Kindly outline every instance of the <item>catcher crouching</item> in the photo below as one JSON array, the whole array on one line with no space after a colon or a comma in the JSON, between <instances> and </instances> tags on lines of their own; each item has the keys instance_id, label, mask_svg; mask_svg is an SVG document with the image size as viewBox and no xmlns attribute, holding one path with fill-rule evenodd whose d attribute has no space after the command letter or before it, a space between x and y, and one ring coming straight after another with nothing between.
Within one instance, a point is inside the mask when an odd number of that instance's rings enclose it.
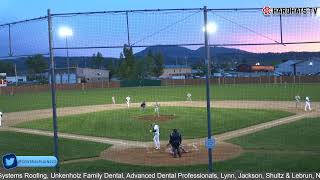
<instances>
[{"instance_id":1,"label":"catcher crouching","mask_svg":"<svg viewBox=\"0 0 320 180\"><path fill-rule=\"evenodd\" d=\"M181 145L182 139L181 135L178 131L177 129L173 129L172 133L170 135L170 139L168 144L167 144L168 146L171 145L171 149L170 154L172 154L175 159L177 157L177 154L180 158L181 157L181 153L187 153L187 152Z\"/></svg>"}]
</instances>

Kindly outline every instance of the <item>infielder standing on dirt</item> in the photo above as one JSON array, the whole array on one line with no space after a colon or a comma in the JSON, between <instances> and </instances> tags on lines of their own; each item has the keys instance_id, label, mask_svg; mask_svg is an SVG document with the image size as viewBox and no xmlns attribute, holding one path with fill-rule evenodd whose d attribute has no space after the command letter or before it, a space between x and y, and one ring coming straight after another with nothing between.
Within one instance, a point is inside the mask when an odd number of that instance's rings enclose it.
<instances>
[{"instance_id":1,"label":"infielder standing on dirt","mask_svg":"<svg viewBox=\"0 0 320 180\"><path fill-rule=\"evenodd\" d=\"M296 95L295 98L296 108L297 108L300 102L300 98L301 99L299 95Z\"/></svg>"},{"instance_id":2,"label":"infielder standing on dirt","mask_svg":"<svg viewBox=\"0 0 320 180\"><path fill-rule=\"evenodd\" d=\"M112 99L112 103L115 104L116 104L115 100L115 96L113 94Z\"/></svg>"},{"instance_id":3,"label":"infielder standing on dirt","mask_svg":"<svg viewBox=\"0 0 320 180\"><path fill-rule=\"evenodd\" d=\"M130 96L127 96L126 98L126 102L129 109L130 106L130 98L131 100Z\"/></svg>"},{"instance_id":4,"label":"infielder standing on dirt","mask_svg":"<svg viewBox=\"0 0 320 180\"><path fill-rule=\"evenodd\" d=\"M2 112L0 112L0 128L2 124Z\"/></svg>"},{"instance_id":5,"label":"infielder standing on dirt","mask_svg":"<svg viewBox=\"0 0 320 180\"><path fill-rule=\"evenodd\" d=\"M159 108L160 110L160 105L157 101L154 106L154 111L158 118L160 117Z\"/></svg>"},{"instance_id":6,"label":"infielder standing on dirt","mask_svg":"<svg viewBox=\"0 0 320 180\"><path fill-rule=\"evenodd\" d=\"M160 150L160 139L159 141L160 133L160 129L159 125L158 125L154 123L152 123L151 126L152 126L152 130L149 131L152 132L153 132L154 136L153 138L155 147L155 149Z\"/></svg>"},{"instance_id":7,"label":"infielder standing on dirt","mask_svg":"<svg viewBox=\"0 0 320 180\"><path fill-rule=\"evenodd\" d=\"M187 93L187 101L192 101L191 96L192 96L191 93Z\"/></svg>"},{"instance_id":8,"label":"infielder standing on dirt","mask_svg":"<svg viewBox=\"0 0 320 180\"><path fill-rule=\"evenodd\" d=\"M311 108L311 106L309 97L306 97L305 106L305 110L306 112L308 107L309 111L313 110Z\"/></svg>"}]
</instances>

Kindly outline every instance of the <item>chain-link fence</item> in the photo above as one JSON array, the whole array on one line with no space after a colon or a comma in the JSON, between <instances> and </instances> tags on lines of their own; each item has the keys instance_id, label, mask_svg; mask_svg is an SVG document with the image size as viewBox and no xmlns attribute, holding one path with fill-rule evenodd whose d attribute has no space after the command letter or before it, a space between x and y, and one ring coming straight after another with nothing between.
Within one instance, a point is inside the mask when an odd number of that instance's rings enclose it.
<instances>
[{"instance_id":1,"label":"chain-link fence","mask_svg":"<svg viewBox=\"0 0 320 180\"><path fill-rule=\"evenodd\" d=\"M105 12L69 13L52 15L52 23L54 47L56 56L64 56L65 52L61 50L69 49L71 52L70 56L91 55L98 50L102 51L106 57L116 57L118 58L124 44L135 48L136 53L146 47L158 45L188 47L192 49L196 49L204 44L203 29L203 9L179 9L175 10L141 10ZM208 9L208 23L213 22L218 30L210 36L210 45L215 46L224 47L229 46L234 47L260 45L277 45L281 48L291 44L310 44L319 42L319 32L313 30L319 28L319 19L317 15L303 16L273 16L267 17L263 15L261 9L255 8L250 9ZM49 54L48 47L47 16L33 19L1 25L1 57L20 56L25 56L37 54ZM63 25L71 28L73 32L72 36L68 37L68 47L66 47L65 38L59 35L59 30Z\"/></svg>"}]
</instances>

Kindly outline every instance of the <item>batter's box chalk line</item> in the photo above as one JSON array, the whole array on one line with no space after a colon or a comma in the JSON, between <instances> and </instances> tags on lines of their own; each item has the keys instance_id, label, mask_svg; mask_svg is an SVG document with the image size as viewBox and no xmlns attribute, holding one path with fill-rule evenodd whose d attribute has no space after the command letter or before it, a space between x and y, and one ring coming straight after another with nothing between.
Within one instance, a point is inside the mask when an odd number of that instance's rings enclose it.
<instances>
[{"instance_id":1,"label":"batter's box chalk line","mask_svg":"<svg viewBox=\"0 0 320 180\"><path fill-rule=\"evenodd\" d=\"M150 147L147 147L146 149L146 153L149 154L153 153L150 151Z\"/></svg>"},{"instance_id":2,"label":"batter's box chalk line","mask_svg":"<svg viewBox=\"0 0 320 180\"><path fill-rule=\"evenodd\" d=\"M199 151L199 149L197 145L195 144L197 143L192 143L192 150L197 151Z\"/></svg>"}]
</instances>

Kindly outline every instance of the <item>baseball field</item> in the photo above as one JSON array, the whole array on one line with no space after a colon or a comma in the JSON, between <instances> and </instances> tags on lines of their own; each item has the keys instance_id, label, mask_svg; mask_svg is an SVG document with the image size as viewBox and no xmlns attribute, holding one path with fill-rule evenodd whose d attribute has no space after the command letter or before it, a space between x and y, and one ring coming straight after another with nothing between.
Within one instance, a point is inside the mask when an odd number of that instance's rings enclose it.
<instances>
[{"instance_id":1,"label":"baseball field","mask_svg":"<svg viewBox=\"0 0 320 180\"><path fill-rule=\"evenodd\" d=\"M163 172L184 171L207 172L207 151L204 145L204 139L207 135L207 120L205 96L205 88L202 84L197 86L171 86L123 88L57 91L59 146L59 152L61 163L61 171L70 172L80 171L91 172L105 171L112 172L127 171L138 172ZM244 84L242 85L231 85L211 86L212 124L212 131L217 141L213 154L215 171L249 171L253 172L274 171L320 171L318 165L320 149L320 130L320 84L288 84L284 85L268 84ZM4 114L2 125L0 129L1 154L12 152L18 155L53 155L51 96L49 92L42 92L0 96L0 108ZM172 128L177 128L183 136L183 146L187 152L182 154L182 158L173 158L169 152L170 148L166 146ZM160 127L161 150L155 150L153 144L153 134L149 132L151 123L157 123ZM304 111L304 100L306 96L310 97L313 109L310 113ZM158 101L160 105L160 116L155 116L153 104ZM295 95L300 95L302 99L297 108L294 100ZM125 99L129 95L132 101L129 109L125 103ZM140 109L140 103L145 100L147 104L146 110ZM186 93L192 93L192 101L187 101ZM111 96L116 97L116 104L112 104ZM43 169L43 171L54 171L54 169ZM33 172L37 169L28 169Z\"/></svg>"},{"instance_id":2,"label":"baseball field","mask_svg":"<svg viewBox=\"0 0 320 180\"><path fill-rule=\"evenodd\" d=\"M125 103L125 97L130 96L132 102L140 102L144 100L149 101L157 101L161 102L168 101L185 101L187 92L192 93L192 100L206 100L204 85L196 85L192 86L172 86L150 87L113 88L109 89L92 89L83 91L81 90L73 90L57 91L57 107L67 107L102 104L111 104L111 98L113 94L116 99L116 103ZM279 84L253 84L235 85L231 84L229 85L217 85L211 86L211 90L212 100L248 100L271 101L292 101L295 95L299 94L301 97L310 96L312 101L320 101L320 84L289 84L285 85ZM3 112L11 112L31 110L51 108L51 96L50 92L39 92L35 93L16 94L12 96L8 95L4 95L0 96L0 107Z\"/></svg>"}]
</instances>

